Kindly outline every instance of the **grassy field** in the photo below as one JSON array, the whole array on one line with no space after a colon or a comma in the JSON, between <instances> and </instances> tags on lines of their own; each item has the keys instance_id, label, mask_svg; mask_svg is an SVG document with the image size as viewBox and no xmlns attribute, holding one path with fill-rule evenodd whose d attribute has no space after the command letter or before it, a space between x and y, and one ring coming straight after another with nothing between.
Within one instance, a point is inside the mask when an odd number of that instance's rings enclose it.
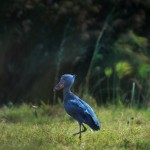
<instances>
[{"instance_id":1,"label":"grassy field","mask_svg":"<svg viewBox=\"0 0 150 150\"><path fill-rule=\"evenodd\" d=\"M72 134L79 130L77 122L71 119L65 112L62 104L55 106L47 106L43 104L41 107L36 110L28 105L23 104L20 106L11 106L9 107L5 106L0 109L0 149L3 150L57 150L83 150L81 149L90 150L122 150L126 149L133 150L137 149L150 150L150 109L125 108L122 106L114 106L102 107L92 106L97 115L101 123L101 130L97 132L92 131L88 126L87 132L83 133L81 143L77 136L72 136Z\"/></svg>"}]
</instances>

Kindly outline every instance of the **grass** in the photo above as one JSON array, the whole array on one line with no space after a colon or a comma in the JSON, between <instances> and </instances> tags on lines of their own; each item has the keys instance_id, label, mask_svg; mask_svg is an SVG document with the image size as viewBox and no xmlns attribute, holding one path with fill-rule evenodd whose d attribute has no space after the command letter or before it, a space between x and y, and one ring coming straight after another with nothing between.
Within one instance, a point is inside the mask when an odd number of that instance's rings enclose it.
<instances>
[{"instance_id":1,"label":"grass","mask_svg":"<svg viewBox=\"0 0 150 150\"><path fill-rule=\"evenodd\" d=\"M82 134L82 141L80 142L77 136L72 136L73 133L79 130L77 122L72 119L68 116L64 110L62 105L60 104L56 106L49 106L43 105L38 109L36 110L28 105L23 104L19 106L11 106L10 108L6 106L0 109L0 150L50 150L86 150L111 150L109 149L118 150L123 150L127 149L132 150L138 149L139 150L146 150L150 149L150 109L146 109L126 108L122 106L114 106L102 107L92 106L97 115L101 123L101 131L95 132L88 128L87 132Z\"/></svg>"}]
</instances>

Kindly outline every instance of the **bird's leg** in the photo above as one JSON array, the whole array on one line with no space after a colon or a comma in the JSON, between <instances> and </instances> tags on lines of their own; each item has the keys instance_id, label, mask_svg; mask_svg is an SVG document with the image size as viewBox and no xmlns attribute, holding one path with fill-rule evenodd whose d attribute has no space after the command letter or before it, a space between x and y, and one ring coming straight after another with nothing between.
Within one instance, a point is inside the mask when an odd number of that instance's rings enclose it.
<instances>
[{"instance_id":1,"label":"bird's leg","mask_svg":"<svg viewBox=\"0 0 150 150\"><path fill-rule=\"evenodd\" d=\"M79 125L80 131L76 133L73 134L74 136L78 134L80 134L81 130L81 124L79 122Z\"/></svg>"},{"instance_id":2,"label":"bird's leg","mask_svg":"<svg viewBox=\"0 0 150 150\"><path fill-rule=\"evenodd\" d=\"M81 139L81 134L82 132L86 132L87 128L82 124L79 123L79 125L80 131L76 133L73 134L74 136L78 134L80 134L79 137L80 141ZM81 132L81 126L83 126L83 130Z\"/></svg>"},{"instance_id":3,"label":"bird's leg","mask_svg":"<svg viewBox=\"0 0 150 150\"><path fill-rule=\"evenodd\" d=\"M81 141L81 134L82 132L86 132L87 129L83 124L80 124L80 133L79 138ZM83 126L83 130L81 132L81 125Z\"/></svg>"},{"instance_id":4,"label":"bird's leg","mask_svg":"<svg viewBox=\"0 0 150 150\"><path fill-rule=\"evenodd\" d=\"M82 132L86 132L87 128L82 124L80 124L84 127L83 128Z\"/></svg>"},{"instance_id":5,"label":"bird's leg","mask_svg":"<svg viewBox=\"0 0 150 150\"><path fill-rule=\"evenodd\" d=\"M79 124L80 131L79 134L79 138L81 141L81 124Z\"/></svg>"},{"instance_id":6,"label":"bird's leg","mask_svg":"<svg viewBox=\"0 0 150 150\"><path fill-rule=\"evenodd\" d=\"M83 124L79 123L79 129L80 131L78 132L73 134L74 136L78 134L79 134L79 138L81 141L81 134L82 130L81 132L81 125Z\"/></svg>"}]
</instances>

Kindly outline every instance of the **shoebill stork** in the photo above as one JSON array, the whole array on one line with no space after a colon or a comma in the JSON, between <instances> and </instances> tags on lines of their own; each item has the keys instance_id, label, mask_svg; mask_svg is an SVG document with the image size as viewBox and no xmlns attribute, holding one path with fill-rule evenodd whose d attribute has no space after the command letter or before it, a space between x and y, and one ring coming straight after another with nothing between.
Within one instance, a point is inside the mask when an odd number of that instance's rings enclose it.
<instances>
[{"instance_id":1,"label":"shoebill stork","mask_svg":"<svg viewBox=\"0 0 150 150\"><path fill-rule=\"evenodd\" d=\"M54 87L53 91L56 92L58 90L63 89L63 95L64 107L67 113L78 122L79 126L79 132L78 132L73 135L75 135L79 134L79 138L81 141L81 133L86 131L87 130L84 124L88 125L91 129L96 130L100 130L100 124L92 108L86 102L82 100L72 92L71 93L71 88L75 80L75 75L67 74L63 74L65 75L62 75L58 84ZM81 129L83 126L83 130Z\"/></svg>"}]
</instances>

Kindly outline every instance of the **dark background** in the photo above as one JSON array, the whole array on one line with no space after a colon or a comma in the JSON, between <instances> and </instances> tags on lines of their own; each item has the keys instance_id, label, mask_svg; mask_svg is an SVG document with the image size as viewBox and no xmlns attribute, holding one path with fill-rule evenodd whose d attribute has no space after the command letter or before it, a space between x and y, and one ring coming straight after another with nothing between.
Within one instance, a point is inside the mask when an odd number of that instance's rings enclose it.
<instances>
[{"instance_id":1,"label":"dark background","mask_svg":"<svg viewBox=\"0 0 150 150\"><path fill-rule=\"evenodd\" d=\"M150 47L149 43L150 35L150 0L144 0L63 0L0 0L0 104L11 102L16 103L27 102L31 102L35 103L41 100L53 104L53 93L52 89L62 74L67 73L77 74L77 78L73 90L81 96L87 93L95 98L98 104L105 104L108 102L116 102L116 99L121 101L126 105L133 103L148 106L150 98ZM55 102L57 102L57 97L61 97L61 92L58 92Z\"/></svg>"}]
</instances>

